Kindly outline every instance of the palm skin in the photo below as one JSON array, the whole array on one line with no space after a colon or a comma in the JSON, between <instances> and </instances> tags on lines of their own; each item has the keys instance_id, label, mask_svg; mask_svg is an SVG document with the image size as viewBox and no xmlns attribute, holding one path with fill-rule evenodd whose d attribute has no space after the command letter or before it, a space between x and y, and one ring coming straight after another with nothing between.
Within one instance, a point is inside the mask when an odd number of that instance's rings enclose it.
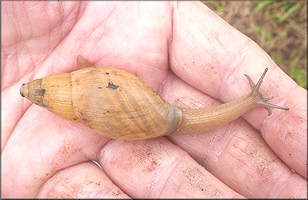
<instances>
[{"instance_id":1,"label":"palm skin","mask_svg":"<svg viewBox=\"0 0 308 200\"><path fill-rule=\"evenodd\" d=\"M306 125L306 90L296 85L287 75L283 73L260 47L225 22L199 2L57 2L3 2L2 7L3 14L2 27L2 180L2 197L74 197L127 198L126 194L132 198L187 197L196 198L247 197L251 198L296 197L306 197L307 158ZM79 54L85 57L96 66L120 68L134 74L149 84L164 99L174 106L198 108L215 106L220 103L231 101L250 92L249 84L243 74L249 74L255 82L266 67L270 68L261 89L265 96L274 96L272 103L289 107L289 111L273 110L273 115L268 117L265 109L257 108L247 113L243 117L217 129L205 133L181 136L172 136L140 141L123 141L106 138L78 124L64 120L22 98L19 93L20 84L56 73L70 72L77 69L76 58ZM97 161L102 167L102 171L91 160Z\"/></svg>"}]
</instances>

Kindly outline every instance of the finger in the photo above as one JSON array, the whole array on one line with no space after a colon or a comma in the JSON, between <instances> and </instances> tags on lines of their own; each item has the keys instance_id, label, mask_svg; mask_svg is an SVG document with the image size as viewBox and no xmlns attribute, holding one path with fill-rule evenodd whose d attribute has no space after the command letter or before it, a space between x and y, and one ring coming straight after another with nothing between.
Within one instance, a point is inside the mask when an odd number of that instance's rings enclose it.
<instances>
[{"instance_id":1,"label":"finger","mask_svg":"<svg viewBox=\"0 0 308 200\"><path fill-rule=\"evenodd\" d=\"M14 128L23 114L23 110L26 109L27 106L21 102L23 98L20 95L18 91L20 86L19 84L15 84L10 87L5 89L6 90L2 90L2 94L5 98L2 98L2 105L6 106L2 106L1 118L1 122L2 126L1 128L2 132L1 137L1 152L2 152L7 142L7 141L14 129Z\"/></svg>"},{"instance_id":2,"label":"finger","mask_svg":"<svg viewBox=\"0 0 308 200\"><path fill-rule=\"evenodd\" d=\"M128 196L126 195L115 185L111 181L102 170L100 170L98 166L92 162L87 162L85 163L79 164L62 170L57 173L46 182L40 190L36 198L94 198L128 198Z\"/></svg>"},{"instance_id":3,"label":"finger","mask_svg":"<svg viewBox=\"0 0 308 200\"><path fill-rule=\"evenodd\" d=\"M164 138L153 139L140 141L129 141L113 140L104 147L101 152L99 162L106 173L112 180L116 184L132 198L211 198L230 198L234 197L239 198L240 196L222 183L192 159L189 155L173 144Z\"/></svg>"},{"instance_id":4,"label":"finger","mask_svg":"<svg viewBox=\"0 0 308 200\"><path fill-rule=\"evenodd\" d=\"M74 33L67 37L65 45L69 50L58 54L65 54L74 52L78 49L78 53L87 59L97 67L110 67L122 69L136 75L155 89L164 79L165 70L168 70L168 39L171 35L171 24L170 17L171 8L169 2L107 2L103 3L97 2L90 2L74 28ZM53 55L54 59L59 55ZM97 9L99 7L102 9Z\"/></svg>"},{"instance_id":5,"label":"finger","mask_svg":"<svg viewBox=\"0 0 308 200\"><path fill-rule=\"evenodd\" d=\"M299 89L295 89L289 93L295 99L288 101L290 106L290 110L286 114L279 117L267 118L263 122L261 130L263 136L265 140L271 147L280 158L292 168L292 170L304 177L307 178L307 148L302 148L307 146L307 98L303 94L307 95L307 91L302 88ZM267 126L270 129L266 130Z\"/></svg>"},{"instance_id":6,"label":"finger","mask_svg":"<svg viewBox=\"0 0 308 200\"><path fill-rule=\"evenodd\" d=\"M170 136L169 139L191 155L194 159L220 180L237 192L242 195L249 198L263 198L292 197L302 198L306 196L306 180L300 176L296 174L274 154L257 131L247 122L240 118L231 122L226 125L205 133L179 136ZM179 107L189 107L193 108L208 107L213 107L220 104L211 98L196 90L181 80L171 75L167 81L162 95L171 103Z\"/></svg>"},{"instance_id":7,"label":"finger","mask_svg":"<svg viewBox=\"0 0 308 200\"><path fill-rule=\"evenodd\" d=\"M66 121L52 114L45 109L37 106L31 106L16 126L7 143L2 153L2 159L6 161L2 163L2 181L6 183L2 185L3 197L16 197L33 198L38 192L42 185L58 171L67 167L83 162L91 160L96 160L97 153L102 146L110 140L76 123Z\"/></svg>"},{"instance_id":8,"label":"finger","mask_svg":"<svg viewBox=\"0 0 308 200\"><path fill-rule=\"evenodd\" d=\"M20 69L24 70L22 65L30 61L34 63L38 63L41 61L53 51L54 51L61 41L64 38L71 32L72 28L76 21L75 20L85 7L80 6L80 2L66 2L64 3L55 1L51 2L26 2L22 3L6 2L3 3L3 26L5 30L2 35L3 39L1 45L5 50L5 54L8 58L6 64L13 63L20 65ZM9 65L8 71L15 70ZM64 21L69 18L73 20L68 21Z\"/></svg>"},{"instance_id":9,"label":"finger","mask_svg":"<svg viewBox=\"0 0 308 200\"><path fill-rule=\"evenodd\" d=\"M38 69L42 66L42 61L50 54L50 49L54 49L59 43L60 37L65 37L70 30L69 23L66 23L64 27L61 27L61 23L67 14L72 12L70 11L80 3L67 3L64 10L59 2L42 3L36 2L15 3L11 2L4 2L3 7L3 26L5 30L3 33L3 41L0 45L3 47L1 73L2 81L1 89L3 96L3 109L1 114L2 126L2 151L5 146L6 142L22 115L29 106L30 102L22 98L19 93L19 89L22 83L28 82L37 77L41 78L52 72L44 68L42 74L38 73ZM54 16L54 12L61 18ZM49 61L47 67L51 66ZM54 31L50 32L51 28ZM15 52L18 48L18 53Z\"/></svg>"},{"instance_id":10,"label":"finger","mask_svg":"<svg viewBox=\"0 0 308 200\"><path fill-rule=\"evenodd\" d=\"M307 145L306 126L306 111L303 100L305 95L305 91L279 69L266 53L251 40L230 26L205 6L198 2L180 2L174 9L174 14L173 18L174 26L172 46L170 53L170 61L172 71L188 83L211 96L224 102L228 102L240 97L250 92L249 84L243 74L247 74L254 80L261 75L265 67L269 67L269 72L266 76L261 88L261 92L275 97L271 103L286 107L290 107L290 111L273 110L273 116L268 117L265 109L259 107L244 115L244 118L257 129L261 130L267 142L279 157L298 173L305 177L307 173L307 153L306 149L302 147ZM299 127L294 130L294 126Z\"/></svg>"}]
</instances>

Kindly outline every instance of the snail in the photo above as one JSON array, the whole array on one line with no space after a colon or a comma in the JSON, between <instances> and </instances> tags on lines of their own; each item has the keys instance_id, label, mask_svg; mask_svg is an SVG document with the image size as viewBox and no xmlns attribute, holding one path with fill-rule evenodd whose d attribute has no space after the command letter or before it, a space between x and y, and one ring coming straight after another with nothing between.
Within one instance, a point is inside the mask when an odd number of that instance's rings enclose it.
<instances>
[{"instance_id":1,"label":"snail","mask_svg":"<svg viewBox=\"0 0 308 200\"><path fill-rule=\"evenodd\" d=\"M83 124L98 133L110 138L126 140L139 140L169 135L196 133L201 133L223 125L239 117L251 109L257 106L263 106L271 116L271 108L276 108L286 110L289 109L268 103L273 97L267 98L263 98L259 90L264 77L268 69L266 68L256 85L253 82L249 76L245 74L252 89L251 93L231 102L227 103L211 108L192 109L186 108L179 108L172 106L162 99L151 87L134 75L119 69L92 66L89 62L80 56L77 56L77 63L81 69L68 73L63 73L52 75L42 79L38 79L21 86L20 91L21 95L36 104L47 109L53 113L64 119Z\"/></svg>"}]
</instances>

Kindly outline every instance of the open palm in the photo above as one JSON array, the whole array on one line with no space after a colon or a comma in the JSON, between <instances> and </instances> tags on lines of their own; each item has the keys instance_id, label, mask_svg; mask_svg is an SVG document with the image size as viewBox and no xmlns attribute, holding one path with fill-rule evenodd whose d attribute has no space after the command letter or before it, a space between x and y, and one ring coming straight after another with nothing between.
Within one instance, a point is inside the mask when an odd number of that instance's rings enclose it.
<instances>
[{"instance_id":1,"label":"open palm","mask_svg":"<svg viewBox=\"0 0 308 200\"><path fill-rule=\"evenodd\" d=\"M268 197L305 197L306 193L307 162L306 107L306 90L298 86L276 66L269 56L252 41L236 30L199 2L52 2L3 2L2 7L2 133L2 196L31 198L38 197L109 197L120 198L129 196L133 198L186 197L196 198L245 197L253 198ZM56 73L70 72L77 69L76 58L80 54L98 67L110 67L119 68L134 74L149 84L164 99L174 106L197 108L214 106L220 103L229 102L250 92L249 83L243 74L249 74L255 82L266 67L270 68L261 89L266 96L274 96L273 103L289 107L289 111L274 110L270 117L264 108L254 109L238 119L224 126L205 133L181 136L172 136L140 141L129 141L113 140L102 136L79 124L64 120L21 97L19 91L21 84ZM101 165L102 170L92 161L96 161Z\"/></svg>"}]
</instances>

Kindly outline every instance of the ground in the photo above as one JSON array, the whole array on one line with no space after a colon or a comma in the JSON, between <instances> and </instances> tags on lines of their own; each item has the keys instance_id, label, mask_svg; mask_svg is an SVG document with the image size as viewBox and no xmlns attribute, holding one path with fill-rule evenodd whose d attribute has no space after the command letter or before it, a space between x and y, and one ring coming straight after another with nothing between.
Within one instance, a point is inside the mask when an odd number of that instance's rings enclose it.
<instances>
[{"instance_id":1,"label":"ground","mask_svg":"<svg viewBox=\"0 0 308 200\"><path fill-rule=\"evenodd\" d=\"M283 70L301 86L307 89L307 1L201 1L205 4L230 24L252 39L257 43L269 54L279 67Z\"/></svg>"}]
</instances>

